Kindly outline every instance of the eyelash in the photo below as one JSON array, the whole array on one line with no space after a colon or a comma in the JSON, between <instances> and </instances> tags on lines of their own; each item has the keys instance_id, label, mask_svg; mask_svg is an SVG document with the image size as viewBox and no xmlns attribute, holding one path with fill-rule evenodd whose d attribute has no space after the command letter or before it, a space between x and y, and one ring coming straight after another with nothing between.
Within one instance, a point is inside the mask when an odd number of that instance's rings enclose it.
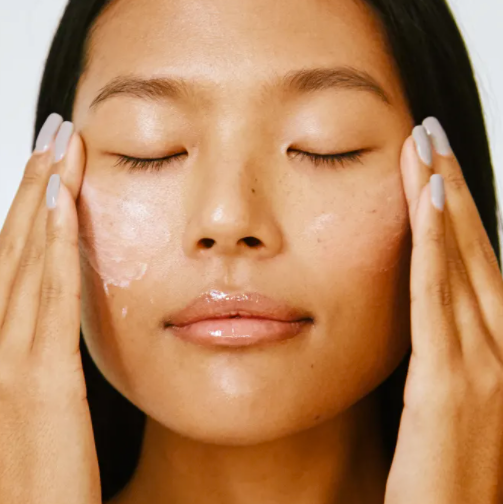
<instances>
[{"instance_id":1,"label":"eyelash","mask_svg":"<svg viewBox=\"0 0 503 504\"><path fill-rule=\"evenodd\" d=\"M177 154L166 157L154 159L148 159L137 158L123 155L119 155L119 159L115 166L127 166L128 172L146 171L147 172L158 172L166 165L172 163L183 154ZM301 151L295 151L299 157L309 159L315 166L324 165L334 166L338 164L343 167L346 162L352 162L356 161L361 162L361 159L366 149L362 149L340 154L317 154Z\"/></svg>"}]
</instances>

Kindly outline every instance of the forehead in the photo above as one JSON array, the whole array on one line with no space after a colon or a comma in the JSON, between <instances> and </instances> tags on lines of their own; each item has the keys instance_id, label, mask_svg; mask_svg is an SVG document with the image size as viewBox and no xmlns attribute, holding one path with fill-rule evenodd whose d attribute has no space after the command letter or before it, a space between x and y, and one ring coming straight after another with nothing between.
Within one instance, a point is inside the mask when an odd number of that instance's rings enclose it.
<instances>
[{"instance_id":1,"label":"forehead","mask_svg":"<svg viewBox=\"0 0 503 504\"><path fill-rule=\"evenodd\" d=\"M88 66L80 85L87 107L103 86L119 76L139 76L149 78L169 74L203 82L210 92L229 92L229 82L234 87L259 88L261 83L271 80L273 76L287 74L291 69L346 65L368 72L382 85L392 98L400 101L400 83L392 59L388 52L383 31L377 19L362 0L116 0L101 16L91 39Z\"/></svg>"}]
</instances>

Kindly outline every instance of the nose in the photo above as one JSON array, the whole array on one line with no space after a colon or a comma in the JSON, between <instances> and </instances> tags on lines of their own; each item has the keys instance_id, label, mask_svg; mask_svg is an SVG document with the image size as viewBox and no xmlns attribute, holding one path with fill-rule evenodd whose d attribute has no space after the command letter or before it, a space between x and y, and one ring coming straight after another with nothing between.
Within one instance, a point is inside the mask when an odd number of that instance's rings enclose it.
<instances>
[{"instance_id":1,"label":"nose","mask_svg":"<svg viewBox=\"0 0 503 504\"><path fill-rule=\"evenodd\" d=\"M253 170L251 164L242 161L223 162L221 156L219 161L212 163L208 160L199 162L199 168L193 178L194 184L190 185L188 221L184 238L185 254L190 257L213 256L221 256L234 257L246 255L256 258L269 258L278 254L282 248L282 233L273 213L268 197L264 190L264 182L261 183L257 172Z\"/></svg>"}]
</instances>

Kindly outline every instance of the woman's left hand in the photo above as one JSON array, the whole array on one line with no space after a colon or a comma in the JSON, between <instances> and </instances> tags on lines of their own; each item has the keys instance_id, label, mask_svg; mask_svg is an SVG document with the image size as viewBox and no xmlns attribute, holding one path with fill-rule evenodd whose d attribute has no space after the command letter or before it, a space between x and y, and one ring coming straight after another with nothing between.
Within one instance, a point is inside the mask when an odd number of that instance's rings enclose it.
<instances>
[{"instance_id":1,"label":"woman's left hand","mask_svg":"<svg viewBox=\"0 0 503 504\"><path fill-rule=\"evenodd\" d=\"M503 280L495 254L459 165L439 122L431 116L413 130L413 135L406 140L402 153L401 167L413 238L411 270L411 328L412 352L404 396L404 405L395 454L387 482L385 504L497 504L503 502ZM438 182L445 181L445 207L442 212L431 204L430 177L433 173Z\"/></svg>"}]
</instances>

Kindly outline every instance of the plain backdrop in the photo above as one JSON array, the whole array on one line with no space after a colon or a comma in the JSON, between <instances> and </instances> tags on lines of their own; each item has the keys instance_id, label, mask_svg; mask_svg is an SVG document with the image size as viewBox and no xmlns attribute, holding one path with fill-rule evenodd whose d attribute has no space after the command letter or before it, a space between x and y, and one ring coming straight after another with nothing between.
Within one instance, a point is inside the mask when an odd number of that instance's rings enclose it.
<instances>
[{"instance_id":1,"label":"plain backdrop","mask_svg":"<svg viewBox=\"0 0 503 504\"><path fill-rule=\"evenodd\" d=\"M4 221L20 181L24 167L31 153L35 108L41 76L51 40L67 0L0 0L0 215L0 229ZM497 182L499 199L503 208L503 57L501 53L503 46L503 0L448 0L467 43L474 67L484 108Z\"/></svg>"}]
</instances>

